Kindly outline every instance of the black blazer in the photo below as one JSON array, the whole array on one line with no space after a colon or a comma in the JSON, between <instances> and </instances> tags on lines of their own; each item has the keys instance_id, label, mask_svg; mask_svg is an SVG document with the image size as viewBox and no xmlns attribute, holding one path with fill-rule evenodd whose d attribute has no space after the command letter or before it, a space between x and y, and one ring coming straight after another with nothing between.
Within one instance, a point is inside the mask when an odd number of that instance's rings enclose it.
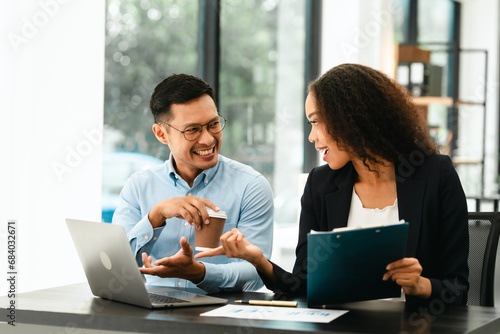
<instances>
[{"instance_id":1,"label":"black blazer","mask_svg":"<svg viewBox=\"0 0 500 334\"><path fill-rule=\"evenodd\" d=\"M424 157L424 153L415 153L409 161L403 160L396 166L396 176L399 218L409 222L409 231L406 257L414 257L418 259L423 268L422 276L431 279L432 295L425 303L434 303L433 307L439 307L443 304L460 304L465 305L468 291L468 267L467 262L469 245L466 198L457 174L448 156L434 154ZM262 277L267 287L276 292L294 293L305 296L307 289L307 235L310 230L328 231L334 228L347 226L352 194L356 172L351 162L339 170L333 170L326 165L314 168L309 175L301 201L302 208L301 212L298 243L296 249L296 260L292 274L273 264L276 279L274 283ZM421 299L407 295L407 303L422 303Z\"/></svg>"}]
</instances>

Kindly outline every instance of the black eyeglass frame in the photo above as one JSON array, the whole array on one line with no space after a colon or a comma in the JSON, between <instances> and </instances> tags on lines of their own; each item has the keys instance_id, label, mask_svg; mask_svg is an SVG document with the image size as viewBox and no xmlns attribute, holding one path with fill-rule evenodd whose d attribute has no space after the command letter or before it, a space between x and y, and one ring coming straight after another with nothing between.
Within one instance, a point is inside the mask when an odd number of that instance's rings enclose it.
<instances>
[{"instance_id":1,"label":"black eyeglass frame","mask_svg":"<svg viewBox=\"0 0 500 334\"><path fill-rule=\"evenodd\" d=\"M198 123L188 125L184 130L180 130L167 123L159 121L156 123L163 124L164 124L174 129L183 134L184 138L189 141L194 141L198 139L200 137L204 127L206 127L208 132L212 134L217 134L223 131L227 122L227 119L223 116L219 114L218 115L217 119L215 119L215 118L208 123L201 125L203 124L196 124ZM196 138L192 139L188 139L185 134L187 130L186 129L195 126L200 126L200 129ZM209 125L215 121L218 120L220 121L223 120L224 122L222 126L220 131L214 132L210 129Z\"/></svg>"}]
</instances>

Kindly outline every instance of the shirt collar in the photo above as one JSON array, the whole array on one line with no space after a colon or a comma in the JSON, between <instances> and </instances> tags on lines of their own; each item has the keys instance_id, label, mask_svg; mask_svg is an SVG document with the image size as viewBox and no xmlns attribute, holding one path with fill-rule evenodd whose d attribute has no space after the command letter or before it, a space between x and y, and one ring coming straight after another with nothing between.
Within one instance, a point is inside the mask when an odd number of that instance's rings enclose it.
<instances>
[{"instance_id":1,"label":"shirt collar","mask_svg":"<svg viewBox=\"0 0 500 334\"><path fill-rule=\"evenodd\" d=\"M171 153L170 153L167 166L167 172L170 177L173 181L175 186L177 185L177 180L179 180L181 178L177 173L174 167L173 162L173 157Z\"/></svg>"}]
</instances>

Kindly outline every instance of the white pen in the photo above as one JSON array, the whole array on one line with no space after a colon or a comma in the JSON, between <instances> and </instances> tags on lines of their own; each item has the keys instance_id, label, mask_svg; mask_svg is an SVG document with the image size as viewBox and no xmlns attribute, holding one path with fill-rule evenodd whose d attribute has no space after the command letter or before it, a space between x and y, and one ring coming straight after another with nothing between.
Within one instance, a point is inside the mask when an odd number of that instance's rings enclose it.
<instances>
[{"instance_id":1,"label":"white pen","mask_svg":"<svg viewBox=\"0 0 500 334\"><path fill-rule=\"evenodd\" d=\"M236 303L266 306L274 306L293 307L297 307L297 301L291 301L271 300L250 300L246 301L240 300L235 300Z\"/></svg>"}]
</instances>

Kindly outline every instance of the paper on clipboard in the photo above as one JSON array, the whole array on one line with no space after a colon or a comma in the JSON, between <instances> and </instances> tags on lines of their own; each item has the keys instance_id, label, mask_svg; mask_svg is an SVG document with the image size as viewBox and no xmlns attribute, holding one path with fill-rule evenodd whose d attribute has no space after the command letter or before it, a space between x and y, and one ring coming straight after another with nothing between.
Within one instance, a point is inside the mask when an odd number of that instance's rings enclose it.
<instances>
[{"instance_id":1,"label":"paper on clipboard","mask_svg":"<svg viewBox=\"0 0 500 334\"><path fill-rule=\"evenodd\" d=\"M313 234L318 234L336 232L340 232L356 230L368 228L374 228L379 227L390 226L400 224L404 224L405 222L404 220L400 220L397 224L377 225L365 225L350 227L343 227L335 228L331 231L321 231L311 230L310 233Z\"/></svg>"}]
</instances>

